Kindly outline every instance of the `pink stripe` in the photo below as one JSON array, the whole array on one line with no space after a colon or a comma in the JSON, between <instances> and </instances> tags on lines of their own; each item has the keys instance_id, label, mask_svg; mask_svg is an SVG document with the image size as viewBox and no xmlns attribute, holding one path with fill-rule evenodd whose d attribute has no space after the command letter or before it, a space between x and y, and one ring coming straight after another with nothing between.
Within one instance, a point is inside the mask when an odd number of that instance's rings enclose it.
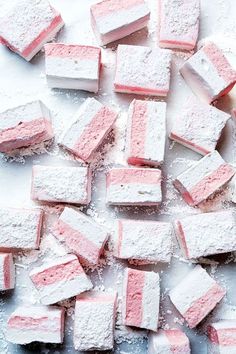
<instances>
[{"instance_id":1,"label":"pink stripe","mask_svg":"<svg viewBox=\"0 0 236 354\"><path fill-rule=\"evenodd\" d=\"M110 171L107 176L107 182L108 186L111 184L122 184L122 183L126 184L131 183L156 184L160 184L161 180L161 171L157 169L139 169L127 168L123 169L115 168L111 170Z\"/></svg>"},{"instance_id":2,"label":"pink stripe","mask_svg":"<svg viewBox=\"0 0 236 354\"><path fill-rule=\"evenodd\" d=\"M196 150L204 154L204 155L209 153L212 151L208 150L207 150L200 146L188 140L184 139L183 138L179 136L174 133L171 132L170 134L170 138L179 142L187 145L187 146L195 148Z\"/></svg>"},{"instance_id":3,"label":"pink stripe","mask_svg":"<svg viewBox=\"0 0 236 354\"><path fill-rule=\"evenodd\" d=\"M93 60L98 60L98 57L99 59L101 53L101 49L97 47L91 46L73 45L69 45L57 43L51 43L45 45L45 55L48 56L61 57L78 58L82 60L88 59Z\"/></svg>"},{"instance_id":4,"label":"pink stripe","mask_svg":"<svg viewBox=\"0 0 236 354\"><path fill-rule=\"evenodd\" d=\"M236 344L236 328L217 329L217 331L214 327L210 326L208 328L208 336L212 343L221 345L222 346L235 346Z\"/></svg>"},{"instance_id":5,"label":"pink stripe","mask_svg":"<svg viewBox=\"0 0 236 354\"><path fill-rule=\"evenodd\" d=\"M169 89L164 90L151 88L143 87L139 86L135 86L118 84L115 83L114 86L115 90L121 90L125 92L127 91L136 93L140 93L140 92L147 95L150 94L150 95L154 94L155 95L166 96L168 93Z\"/></svg>"},{"instance_id":6,"label":"pink stripe","mask_svg":"<svg viewBox=\"0 0 236 354\"><path fill-rule=\"evenodd\" d=\"M189 49L193 49L195 47L196 43L195 39L194 38L192 42L189 41L187 42L175 40L169 40L163 39L161 40L160 38L159 43L164 45L167 44L175 46L174 45L182 46ZM195 37L197 37L198 31L194 31L196 32Z\"/></svg>"},{"instance_id":7,"label":"pink stripe","mask_svg":"<svg viewBox=\"0 0 236 354\"><path fill-rule=\"evenodd\" d=\"M129 152L130 158L141 157L145 155L145 140L146 142L145 136L147 127L148 119L148 106L147 102L140 101L136 100L134 100L133 105L131 128L130 154Z\"/></svg>"},{"instance_id":8,"label":"pink stripe","mask_svg":"<svg viewBox=\"0 0 236 354\"><path fill-rule=\"evenodd\" d=\"M28 329L32 330L34 329L44 331L55 332L59 330L60 330L58 323L59 318L53 318L49 319L48 317L34 318L30 317L18 316L14 316L8 320L8 325L12 328L24 329Z\"/></svg>"},{"instance_id":9,"label":"pink stripe","mask_svg":"<svg viewBox=\"0 0 236 354\"><path fill-rule=\"evenodd\" d=\"M144 1L142 0L118 0L120 1L114 0L105 0L91 6L91 11L95 17L103 17L111 14L118 11L122 10L126 10L144 3Z\"/></svg>"},{"instance_id":10,"label":"pink stripe","mask_svg":"<svg viewBox=\"0 0 236 354\"><path fill-rule=\"evenodd\" d=\"M95 297L93 296L89 296L88 293L86 293L84 294L78 295L76 298L77 301L82 302L95 302L99 303L99 302L103 303L108 302L114 302L116 300L116 296L106 295L96 295Z\"/></svg>"},{"instance_id":11,"label":"pink stripe","mask_svg":"<svg viewBox=\"0 0 236 354\"><path fill-rule=\"evenodd\" d=\"M9 254L6 254L2 255L4 258L3 270L4 274L4 285L6 289L9 289L10 287L10 277L11 279L10 270L10 256Z\"/></svg>"},{"instance_id":12,"label":"pink stripe","mask_svg":"<svg viewBox=\"0 0 236 354\"><path fill-rule=\"evenodd\" d=\"M182 227L181 222L177 221L176 223L177 233L178 238L182 245L182 247L184 250L186 256L189 260L189 254L187 246L184 232Z\"/></svg>"},{"instance_id":13,"label":"pink stripe","mask_svg":"<svg viewBox=\"0 0 236 354\"><path fill-rule=\"evenodd\" d=\"M188 348L189 350L189 342L187 336L181 331L177 329L172 329L174 330L168 330L164 331L164 333L166 336L170 344L170 349L173 354L178 353L179 353L182 348L182 352L185 346L186 350L186 353Z\"/></svg>"}]
</instances>

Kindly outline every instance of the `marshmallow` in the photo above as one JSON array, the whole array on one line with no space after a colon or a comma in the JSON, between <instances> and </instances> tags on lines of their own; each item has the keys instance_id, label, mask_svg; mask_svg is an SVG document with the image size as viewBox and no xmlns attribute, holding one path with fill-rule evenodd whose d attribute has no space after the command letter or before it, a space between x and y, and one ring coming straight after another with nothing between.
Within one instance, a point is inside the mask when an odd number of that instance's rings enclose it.
<instances>
[{"instance_id":1,"label":"marshmallow","mask_svg":"<svg viewBox=\"0 0 236 354\"><path fill-rule=\"evenodd\" d=\"M74 329L74 346L76 350L86 351L89 350L108 350L113 349L114 341L114 331L116 312L116 304L117 298L116 294L112 294L95 292L90 292L81 295L76 298Z\"/></svg>"},{"instance_id":2,"label":"marshmallow","mask_svg":"<svg viewBox=\"0 0 236 354\"><path fill-rule=\"evenodd\" d=\"M100 2L91 6L91 24L95 35L100 45L105 45L111 42L115 41L124 37L147 26L148 21L150 18L150 12L147 5L144 0L104 0Z\"/></svg>"},{"instance_id":3,"label":"marshmallow","mask_svg":"<svg viewBox=\"0 0 236 354\"><path fill-rule=\"evenodd\" d=\"M111 130L114 123L117 117L117 113L93 98L88 98L82 105L76 113L72 123L66 130L60 139L59 144L86 162L88 161L104 140L108 134Z\"/></svg>"},{"instance_id":4,"label":"marshmallow","mask_svg":"<svg viewBox=\"0 0 236 354\"><path fill-rule=\"evenodd\" d=\"M236 119L236 108L233 108L231 112L232 117L235 119Z\"/></svg>"},{"instance_id":5,"label":"marshmallow","mask_svg":"<svg viewBox=\"0 0 236 354\"><path fill-rule=\"evenodd\" d=\"M219 98L227 94L233 87L236 82L236 71L233 69L221 50L213 43L208 43L186 61L180 70L186 82L194 92L207 102L210 103Z\"/></svg>"},{"instance_id":6,"label":"marshmallow","mask_svg":"<svg viewBox=\"0 0 236 354\"><path fill-rule=\"evenodd\" d=\"M107 194L106 199L108 204L115 205L145 205L143 206L159 205L162 201L161 178L161 171L157 169L139 168L112 168L107 175Z\"/></svg>"},{"instance_id":7,"label":"marshmallow","mask_svg":"<svg viewBox=\"0 0 236 354\"><path fill-rule=\"evenodd\" d=\"M0 253L0 291L9 290L9 289L13 289L15 285L15 269L13 261L13 258L11 253Z\"/></svg>"},{"instance_id":8,"label":"marshmallow","mask_svg":"<svg viewBox=\"0 0 236 354\"><path fill-rule=\"evenodd\" d=\"M226 292L214 279L210 277L206 271L198 264L194 269L190 271L184 279L180 281L178 285L170 291L169 295L172 302L176 308L184 318L188 324L190 328L194 328L213 310L216 305L224 296Z\"/></svg>"},{"instance_id":9,"label":"marshmallow","mask_svg":"<svg viewBox=\"0 0 236 354\"><path fill-rule=\"evenodd\" d=\"M116 251L116 258L139 261L143 264L163 262L170 262L172 254L172 227L171 223L154 221L148 221L128 220L122 219L124 220L118 220L117 228L118 237Z\"/></svg>"},{"instance_id":10,"label":"marshmallow","mask_svg":"<svg viewBox=\"0 0 236 354\"><path fill-rule=\"evenodd\" d=\"M151 330L157 331L158 326L159 310L160 288L159 274L154 272L143 271L127 268L124 275L123 292L123 314L124 324L128 326L133 326Z\"/></svg>"},{"instance_id":11,"label":"marshmallow","mask_svg":"<svg viewBox=\"0 0 236 354\"><path fill-rule=\"evenodd\" d=\"M227 163L223 159L217 151L213 151L199 160L199 161L176 178L173 183L175 187L181 194L185 201L191 206L195 206L204 201L212 195L222 187L232 178L235 173L234 169Z\"/></svg>"},{"instance_id":12,"label":"marshmallow","mask_svg":"<svg viewBox=\"0 0 236 354\"><path fill-rule=\"evenodd\" d=\"M235 213L231 210L191 215L175 221L175 225L176 235L184 255L188 260L211 255L236 251L236 230Z\"/></svg>"},{"instance_id":13,"label":"marshmallow","mask_svg":"<svg viewBox=\"0 0 236 354\"><path fill-rule=\"evenodd\" d=\"M128 117L128 123L126 141L126 150L127 162L132 165L144 165L157 166L163 162L164 158L166 135L166 103L162 102L149 101L133 100L129 108Z\"/></svg>"},{"instance_id":14,"label":"marshmallow","mask_svg":"<svg viewBox=\"0 0 236 354\"><path fill-rule=\"evenodd\" d=\"M53 304L59 301L67 299L86 291L92 289L92 284L89 278L88 278L79 262L78 258L74 255L66 255L44 263L42 266L34 268L29 275L34 285L37 289L39 293L40 298L40 302L45 305Z\"/></svg>"},{"instance_id":15,"label":"marshmallow","mask_svg":"<svg viewBox=\"0 0 236 354\"><path fill-rule=\"evenodd\" d=\"M62 167L52 166L46 166L34 165L32 171L32 179L31 198L36 201L49 202L60 202L76 204L80 204L84 205L89 203L91 199L91 176L90 169L86 167L70 167L66 166Z\"/></svg>"},{"instance_id":16,"label":"marshmallow","mask_svg":"<svg viewBox=\"0 0 236 354\"><path fill-rule=\"evenodd\" d=\"M159 34L159 46L165 48L173 48L185 50L190 50L194 49L197 41L199 28L200 5L199 0L159 0L159 24L158 28Z\"/></svg>"},{"instance_id":17,"label":"marshmallow","mask_svg":"<svg viewBox=\"0 0 236 354\"><path fill-rule=\"evenodd\" d=\"M66 207L55 224L53 230L54 235L61 241L63 241L69 250L70 250L78 256L82 263L84 262L90 264L94 265L98 263L105 244L108 238L108 232L91 218L80 212L70 208Z\"/></svg>"},{"instance_id":18,"label":"marshmallow","mask_svg":"<svg viewBox=\"0 0 236 354\"><path fill-rule=\"evenodd\" d=\"M225 321L223 320L218 322L210 324L207 329L208 335L208 353L211 354L235 354L236 352L236 321L231 320Z\"/></svg>"},{"instance_id":19,"label":"marshmallow","mask_svg":"<svg viewBox=\"0 0 236 354\"><path fill-rule=\"evenodd\" d=\"M62 343L64 335L64 309L57 307L38 306L21 306L16 309L10 316L7 322L6 339L10 342L22 345L37 341L37 342L52 343Z\"/></svg>"},{"instance_id":20,"label":"marshmallow","mask_svg":"<svg viewBox=\"0 0 236 354\"><path fill-rule=\"evenodd\" d=\"M39 248L39 246L43 215L43 211L39 210L41 209L5 208L1 207L0 210L0 251L9 250L30 250Z\"/></svg>"},{"instance_id":21,"label":"marshmallow","mask_svg":"<svg viewBox=\"0 0 236 354\"><path fill-rule=\"evenodd\" d=\"M234 203L236 203L236 176L234 176L231 181L230 183L231 197L231 201Z\"/></svg>"},{"instance_id":22,"label":"marshmallow","mask_svg":"<svg viewBox=\"0 0 236 354\"><path fill-rule=\"evenodd\" d=\"M101 65L101 51L98 47L79 45L75 45L56 43L45 44L45 57L46 75L48 86L52 88L77 89L92 92L98 92L99 84L99 77Z\"/></svg>"},{"instance_id":23,"label":"marshmallow","mask_svg":"<svg viewBox=\"0 0 236 354\"><path fill-rule=\"evenodd\" d=\"M8 153L15 149L31 146L52 139L54 135L51 123L50 111L48 109L41 101L37 100L37 101L30 102L24 105L13 108L0 113L0 152Z\"/></svg>"},{"instance_id":24,"label":"marshmallow","mask_svg":"<svg viewBox=\"0 0 236 354\"><path fill-rule=\"evenodd\" d=\"M148 337L148 354L191 354L190 345L189 340L185 333L178 329L173 329L169 330L160 330L156 333L150 332L149 336Z\"/></svg>"},{"instance_id":25,"label":"marshmallow","mask_svg":"<svg viewBox=\"0 0 236 354\"><path fill-rule=\"evenodd\" d=\"M28 61L29 61L38 53L45 43L53 39L58 31L65 25L59 13L51 6L47 0L17 0L13 5L9 3L9 8L6 14L1 18L0 27L0 36L1 42L5 45Z\"/></svg>"},{"instance_id":26,"label":"marshmallow","mask_svg":"<svg viewBox=\"0 0 236 354\"><path fill-rule=\"evenodd\" d=\"M137 94L141 95L158 96L167 96L169 91L170 79L171 53L170 50L140 46L128 45L119 45L117 51L116 70L114 84L114 89L116 92Z\"/></svg>"},{"instance_id":27,"label":"marshmallow","mask_svg":"<svg viewBox=\"0 0 236 354\"><path fill-rule=\"evenodd\" d=\"M191 99L185 104L183 109L174 120L174 123L170 134L170 138L200 154L205 155L215 150L216 146L221 135L222 131L231 115L225 113L210 105L206 104L194 99Z\"/></svg>"}]
</instances>

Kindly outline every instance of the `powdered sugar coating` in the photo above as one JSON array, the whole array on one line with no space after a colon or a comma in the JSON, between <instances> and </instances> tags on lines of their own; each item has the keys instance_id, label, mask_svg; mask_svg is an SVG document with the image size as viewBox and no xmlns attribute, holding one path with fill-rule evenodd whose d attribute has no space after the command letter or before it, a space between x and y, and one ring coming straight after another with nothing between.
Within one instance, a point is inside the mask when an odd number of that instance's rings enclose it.
<instances>
[{"instance_id":1,"label":"powdered sugar coating","mask_svg":"<svg viewBox=\"0 0 236 354\"><path fill-rule=\"evenodd\" d=\"M148 340L148 354L190 354L191 352L189 340L185 333L178 329L168 330L164 330L160 329L157 333L151 332L149 333Z\"/></svg>"},{"instance_id":2,"label":"powdered sugar coating","mask_svg":"<svg viewBox=\"0 0 236 354\"><path fill-rule=\"evenodd\" d=\"M221 320L221 321L213 323L210 324L207 329L208 337L208 352L211 354L217 353L222 354L234 354L236 350L236 321L234 320Z\"/></svg>"}]
</instances>

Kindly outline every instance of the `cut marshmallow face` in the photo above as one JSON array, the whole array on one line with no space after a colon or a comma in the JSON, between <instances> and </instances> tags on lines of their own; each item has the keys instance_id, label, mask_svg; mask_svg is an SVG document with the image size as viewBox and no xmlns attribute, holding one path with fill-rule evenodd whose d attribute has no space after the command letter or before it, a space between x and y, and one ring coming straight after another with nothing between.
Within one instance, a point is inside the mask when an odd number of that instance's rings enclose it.
<instances>
[{"instance_id":1,"label":"cut marshmallow face","mask_svg":"<svg viewBox=\"0 0 236 354\"><path fill-rule=\"evenodd\" d=\"M40 101L34 101L24 105L16 107L0 113L0 152L8 153L16 149L24 147L33 146L42 142L52 139L54 135L52 127L50 113L47 107Z\"/></svg>"},{"instance_id":2,"label":"cut marshmallow face","mask_svg":"<svg viewBox=\"0 0 236 354\"><path fill-rule=\"evenodd\" d=\"M100 45L104 45L122 38L132 33L141 29L146 26L150 17L150 12L147 5L144 0L105 0L91 6L91 22L93 30L98 41Z\"/></svg>"},{"instance_id":3,"label":"cut marshmallow face","mask_svg":"<svg viewBox=\"0 0 236 354\"><path fill-rule=\"evenodd\" d=\"M181 194L184 199L189 205L194 206L198 205L216 192L222 187L234 176L235 172L233 168L228 164L224 161L217 151L212 152L201 159L199 161L176 178L173 183L175 187Z\"/></svg>"},{"instance_id":4,"label":"cut marshmallow face","mask_svg":"<svg viewBox=\"0 0 236 354\"><path fill-rule=\"evenodd\" d=\"M208 43L186 61L180 70L180 71L186 82L190 87L194 93L207 102L210 103L219 98L227 94L233 87L236 81L236 71L233 69L221 50L213 43Z\"/></svg>"},{"instance_id":5,"label":"cut marshmallow face","mask_svg":"<svg viewBox=\"0 0 236 354\"><path fill-rule=\"evenodd\" d=\"M13 261L13 258L11 253L0 253L0 291L9 290L9 289L13 289L15 285L15 269Z\"/></svg>"},{"instance_id":6,"label":"cut marshmallow face","mask_svg":"<svg viewBox=\"0 0 236 354\"><path fill-rule=\"evenodd\" d=\"M57 307L52 307L33 305L35 306L22 306L17 308L10 316L7 322L6 339L10 342L17 344L23 345L31 343L37 341L37 342L52 343L62 343L64 335L64 309Z\"/></svg>"},{"instance_id":7,"label":"cut marshmallow face","mask_svg":"<svg viewBox=\"0 0 236 354\"><path fill-rule=\"evenodd\" d=\"M114 329L116 313L116 294L93 292L88 292L77 297L76 301L75 310L74 333L74 346L76 350L86 351L89 350L109 350L113 349L114 341Z\"/></svg>"},{"instance_id":8,"label":"cut marshmallow face","mask_svg":"<svg viewBox=\"0 0 236 354\"><path fill-rule=\"evenodd\" d=\"M128 163L134 165L144 165L157 166L163 162L164 158L166 135L166 103L162 102L148 101L133 100L129 108L128 117L128 122L126 142L126 154Z\"/></svg>"},{"instance_id":9,"label":"cut marshmallow face","mask_svg":"<svg viewBox=\"0 0 236 354\"><path fill-rule=\"evenodd\" d=\"M197 41L199 28L199 24L200 8L199 0L159 0L159 46L165 48L174 48L186 50L190 50L194 49Z\"/></svg>"},{"instance_id":10,"label":"cut marshmallow face","mask_svg":"<svg viewBox=\"0 0 236 354\"><path fill-rule=\"evenodd\" d=\"M99 78L101 63L101 52L100 48L90 46L74 45L70 45L58 43L51 43L46 45L45 46L45 55L46 75L48 86L52 88L59 88L83 90L91 92L98 92L99 84Z\"/></svg>"},{"instance_id":11,"label":"cut marshmallow face","mask_svg":"<svg viewBox=\"0 0 236 354\"><path fill-rule=\"evenodd\" d=\"M18 0L13 6L9 4L9 9L8 11L1 20L0 27L0 36L2 41L5 45L28 61L30 60L38 53L45 43L53 39L58 31L63 27L64 23L59 13L53 8L51 6L47 0Z\"/></svg>"},{"instance_id":12,"label":"cut marshmallow face","mask_svg":"<svg viewBox=\"0 0 236 354\"><path fill-rule=\"evenodd\" d=\"M170 330L160 330L156 333L150 332L149 336L148 337L148 354L190 354L191 352L189 340L185 333L178 329L174 329Z\"/></svg>"},{"instance_id":13,"label":"cut marshmallow face","mask_svg":"<svg viewBox=\"0 0 236 354\"><path fill-rule=\"evenodd\" d=\"M117 51L116 70L114 84L114 89L116 92L129 93L152 96L167 96L169 91L170 79L171 51L164 49L146 47L142 46L126 45L119 45Z\"/></svg>"},{"instance_id":14,"label":"cut marshmallow face","mask_svg":"<svg viewBox=\"0 0 236 354\"><path fill-rule=\"evenodd\" d=\"M72 123L63 134L59 142L59 144L65 148L73 153L87 163L91 157L107 136L111 130L114 123L117 117L117 113L93 98L88 98L82 105L76 113Z\"/></svg>"},{"instance_id":15,"label":"cut marshmallow face","mask_svg":"<svg viewBox=\"0 0 236 354\"><path fill-rule=\"evenodd\" d=\"M208 335L208 353L213 354L217 353L218 354L232 354L236 353L236 321L234 320L223 320L218 322L210 324L207 329Z\"/></svg>"},{"instance_id":16,"label":"cut marshmallow face","mask_svg":"<svg viewBox=\"0 0 236 354\"><path fill-rule=\"evenodd\" d=\"M206 271L198 264L194 269L190 271L187 275L175 288L170 291L169 295L172 302L177 309L184 318L188 324L190 328L196 327L213 309L216 305L224 296L226 292L214 279L210 277Z\"/></svg>"},{"instance_id":17,"label":"cut marshmallow face","mask_svg":"<svg viewBox=\"0 0 236 354\"><path fill-rule=\"evenodd\" d=\"M106 199L108 204L115 205L144 205L149 206L154 205L158 205L162 202L161 179L161 171L157 169L139 168L113 168L108 172L107 177L107 194Z\"/></svg>"}]
</instances>

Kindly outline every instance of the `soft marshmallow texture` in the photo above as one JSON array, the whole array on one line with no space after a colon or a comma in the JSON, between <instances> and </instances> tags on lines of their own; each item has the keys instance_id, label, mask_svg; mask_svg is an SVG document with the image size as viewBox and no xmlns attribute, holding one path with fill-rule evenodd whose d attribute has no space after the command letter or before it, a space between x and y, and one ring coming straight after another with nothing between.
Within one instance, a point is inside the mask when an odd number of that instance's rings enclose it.
<instances>
[{"instance_id":1,"label":"soft marshmallow texture","mask_svg":"<svg viewBox=\"0 0 236 354\"><path fill-rule=\"evenodd\" d=\"M11 253L0 253L0 291L9 290L9 289L13 289L15 285L15 269L13 261L13 258Z\"/></svg>"},{"instance_id":2,"label":"soft marshmallow texture","mask_svg":"<svg viewBox=\"0 0 236 354\"><path fill-rule=\"evenodd\" d=\"M207 329L208 335L208 353L211 354L232 354L236 353L236 321L234 320L223 320L218 322L210 324Z\"/></svg>"},{"instance_id":3,"label":"soft marshmallow texture","mask_svg":"<svg viewBox=\"0 0 236 354\"><path fill-rule=\"evenodd\" d=\"M148 340L148 354L189 354L191 353L189 340L185 333L178 329L164 330L159 329L157 333L151 332L149 333Z\"/></svg>"}]
</instances>

